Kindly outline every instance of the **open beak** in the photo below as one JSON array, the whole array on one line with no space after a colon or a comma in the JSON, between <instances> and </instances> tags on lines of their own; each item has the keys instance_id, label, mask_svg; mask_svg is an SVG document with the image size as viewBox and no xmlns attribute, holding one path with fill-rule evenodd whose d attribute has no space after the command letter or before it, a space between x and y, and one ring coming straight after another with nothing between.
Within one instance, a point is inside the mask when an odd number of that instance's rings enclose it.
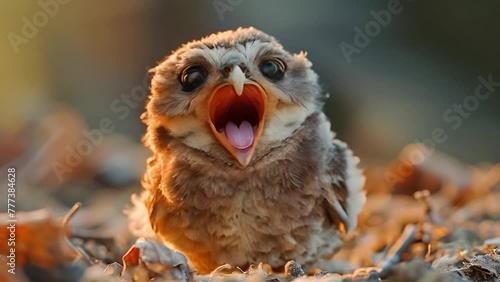
<instances>
[{"instance_id":1,"label":"open beak","mask_svg":"<svg viewBox=\"0 0 500 282\"><path fill-rule=\"evenodd\" d=\"M214 90L209 100L208 106L208 110L211 130L217 139L223 146L238 162L242 167L246 167L250 162L258 142L262 134L265 114L267 97L264 90L257 84L250 82L245 84L246 79L241 69L236 65L229 75L227 84L222 84Z\"/></svg>"}]
</instances>

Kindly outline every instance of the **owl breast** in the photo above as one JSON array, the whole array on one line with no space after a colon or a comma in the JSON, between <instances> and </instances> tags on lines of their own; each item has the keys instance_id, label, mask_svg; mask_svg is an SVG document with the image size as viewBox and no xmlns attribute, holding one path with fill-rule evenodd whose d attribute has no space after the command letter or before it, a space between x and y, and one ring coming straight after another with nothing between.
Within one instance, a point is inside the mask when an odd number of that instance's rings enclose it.
<instances>
[{"instance_id":1,"label":"owl breast","mask_svg":"<svg viewBox=\"0 0 500 282\"><path fill-rule=\"evenodd\" d=\"M324 203L318 181L318 162L308 162L303 158L301 162L286 160L269 162L263 161L260 166L248 169L245 173L229 174L223 169L199 169L187 164L177 163L169 163L176 174L167 178L162 188L158 190L151 218L155 231L168 243L178 250L186 254L198 271L209 272L216 267L226 263L242 267L261 262L265 262L276 268L281 267L288 261L293 260L306 265L327 254L332 254L341 243L338 230L325 214Z\"/></svg>"},{"instance_id":2,"label":"owl breast","mask_svg":"<svg viewBox=\"0 0 500 282\"><path fill-rule=\"evenodd\" d=\"M249 265L264 262L276 268L282 267L286 262L293 259L306 267L326 255L331 254L342 244L337 226L327 212L324 192L320 187L321 175L328 171L328 166L323 157L329 145L324 143L318 126L304 126L289 139L285 145L260 156L256 152L256 163L243 169L228 166L224 163L208 157L201 152L193 150L174 140L155 154L155 161L150 162L146 178L148 191L147 202L151 224L155 232L165 242L175 249L184 253L199 273L207 273L226 263L244 268ZM308 120L312 125L316 122L314 117Z\"/></svg>"}]
</instances>

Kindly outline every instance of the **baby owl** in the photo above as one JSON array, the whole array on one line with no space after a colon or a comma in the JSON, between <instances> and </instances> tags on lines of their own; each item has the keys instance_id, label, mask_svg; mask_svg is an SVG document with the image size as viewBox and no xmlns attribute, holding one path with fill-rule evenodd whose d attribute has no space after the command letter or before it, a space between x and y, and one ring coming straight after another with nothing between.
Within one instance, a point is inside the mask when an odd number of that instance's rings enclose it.
<instances>
[{"instance_id":1,"label":"baby owl","mask_svg":"<svg viewBox=\"0 0 500 282\"><path fill-rule=\"evenodd\" d=\"M364 177L357 167L359 161L344 143L336 139L322 108L327 96L320 88L317 77L304 53L291 55L272 37L254 28L240 28L234 31L221 32L183 45L152 69L151 95L142 118L147 127L144 141L154 154L147 161L147 169L142 182L144 189L140 197L133 198L136 206L131 214L131 227L137 229L152 229L158 238L172 248L185 254L198 273L206 273L225 263L241 267L264 262L276 268L281 267L289 260L295 260L307 268L334 253L341 244L343 234L354 229L357 224L357 217L365 201L363 190Z\"/></svg>"}]
</instances>

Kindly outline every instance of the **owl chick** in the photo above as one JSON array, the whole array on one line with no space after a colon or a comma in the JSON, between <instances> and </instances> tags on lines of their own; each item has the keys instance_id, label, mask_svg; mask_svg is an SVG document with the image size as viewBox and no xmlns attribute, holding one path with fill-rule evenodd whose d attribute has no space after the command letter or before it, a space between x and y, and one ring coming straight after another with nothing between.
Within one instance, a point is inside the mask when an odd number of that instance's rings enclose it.
<instances>
[{"instance_id":1,"label":"owl chick","mask_svg":"<svg viewBox=\"0 0 500 282\"><path fill-rule=\"evenodd\" d=\"M357 166L359 161L344 143L334 138L329 122L321 109L327 97L318 84L317 77L304 53L290 55L273 37L253 28L240 28L234 31L221 32L183 45L152 69L151 95L142 118L147 126L144 142L153 152L147 163L147 170L142 182L144 190L136 205L145 205L140 210L147 212L146 219L160 240L176 250L184 253L198 273L206 273L225 263L241 267L265 261L276 269L292 259L307 268L336 251L342 243L342 236L356 227L358 215L365 201L363 192L364 178Z\"/></svg>"}]
</instances>

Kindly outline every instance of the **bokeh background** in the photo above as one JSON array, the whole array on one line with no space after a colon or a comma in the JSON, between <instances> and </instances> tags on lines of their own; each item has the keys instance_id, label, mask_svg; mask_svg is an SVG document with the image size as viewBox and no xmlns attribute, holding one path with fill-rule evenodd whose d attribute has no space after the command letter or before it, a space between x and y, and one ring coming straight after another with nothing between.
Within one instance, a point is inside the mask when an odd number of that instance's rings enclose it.
<instances>
[{"instance_id":1,"label":"bokeh background","mask_svg":"<svg viewBox=\"0 0 500 282\"><path fill-rule=\"evenodd\" d=\"M302 1L295 0L119 1L43 0L39 1L3 1L0 10L0 89L0 167L15 164L23 171L18 175L26 183L43 191L51 191L69 204L94 191L97 184L108 187L137 186L149 153L139 142L145 129L139 118L143 110L144 100L129 103L126 111L115 112L112 107L125 105L122 98L146 89L148 81L147 70L181 44L215 32L251 25L274 36L291 52L307 51L323 86L331 95L325 109L339 138L348 142L357 155L361 157L363 167L388 164L406 144L431 138L434 128L442 128L447 136L446 142L435 145L437 149L470 164L500 161L500 87L467 116L455 130L443 118L443 113L474 93L480 75L486 77L491 74L494 81L500 81L499 1L421 1L401 0L399 14L393 14L389 23L348 61L339 46L343 42L354 46L355 26L363 29L374 18L371 12L385 11L392 1L334 1L324 0ZM75 148L87 137L82 133L98 129L103 118L111 121L113 129L91 148L88 155L74 161L75 165L63 167L70 152L67 148ZM20 41L13 34L23 37L26 20L39 25ZM45 19L39 14L45 10L40 3L52 3L50 15ZM71 189L59 189L70 186L80 194L71 194Z\"/></svg>"}]
</instances>

